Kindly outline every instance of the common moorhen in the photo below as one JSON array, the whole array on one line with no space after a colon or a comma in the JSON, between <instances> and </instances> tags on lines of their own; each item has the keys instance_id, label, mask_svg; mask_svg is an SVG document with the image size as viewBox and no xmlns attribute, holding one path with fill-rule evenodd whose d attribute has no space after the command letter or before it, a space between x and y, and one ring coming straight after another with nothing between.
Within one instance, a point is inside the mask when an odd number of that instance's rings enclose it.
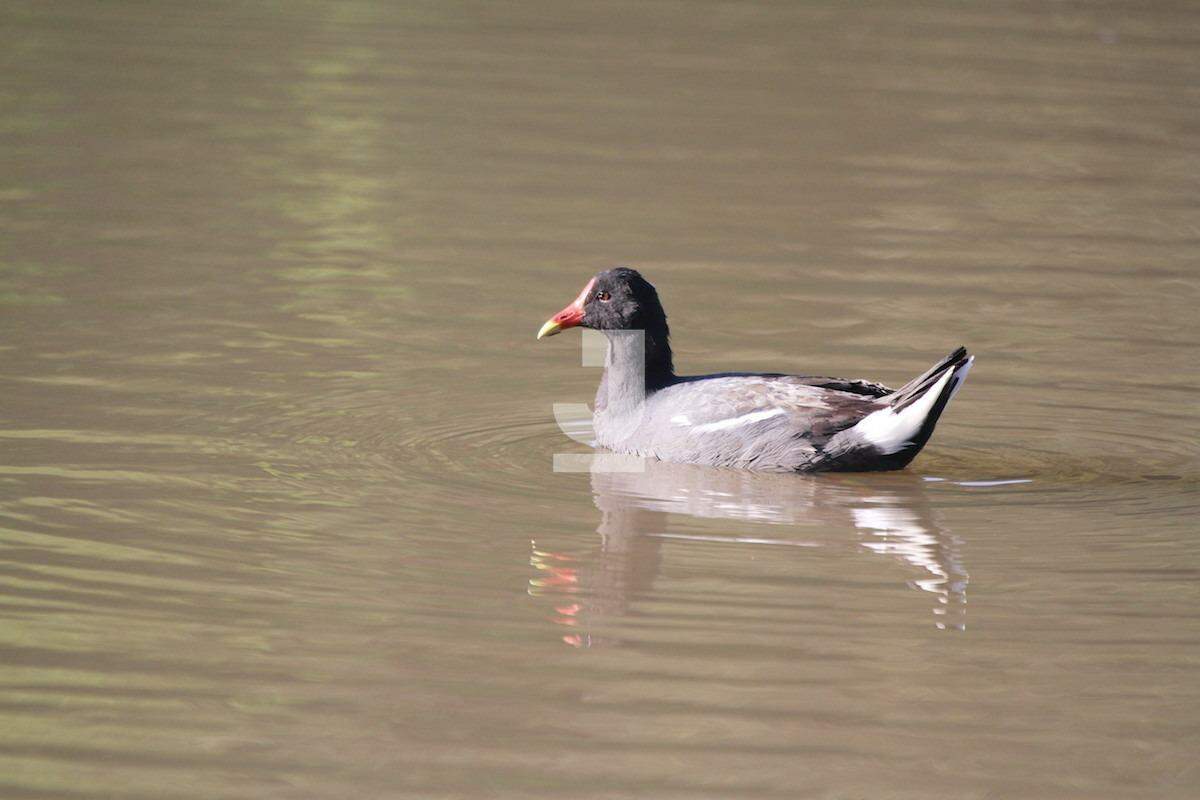
<instances>
[{"instance_id":1,"label":"common moorhen","mask_svg":"<svg viewBox=\"0 0 1200 800\"><path fill-rule=\"evenodd\" d=\"M774 471L864 471L904 469L925 445L946 405L964 381L973 359L962 346L918 377L896 390L871 381L768 373L725 373L681 377L674 372L667 319L654 287L635 270L623 266L593 276L576 299L541 327L538 340L577 325L603 332L609 341L604 374L596 396L593 421L598 444L613 451L670 461Z\"/></svg>"}]
</instances>

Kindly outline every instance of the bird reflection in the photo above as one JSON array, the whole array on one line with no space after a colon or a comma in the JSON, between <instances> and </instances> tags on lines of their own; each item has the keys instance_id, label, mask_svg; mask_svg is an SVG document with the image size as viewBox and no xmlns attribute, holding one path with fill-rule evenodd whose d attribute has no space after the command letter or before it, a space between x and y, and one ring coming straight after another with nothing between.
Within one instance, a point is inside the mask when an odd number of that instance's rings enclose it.
<instances>
[{"instance_id":1,"label":"bird reflection","mask_svg":"<svg viewBox=\"0 0 1200 800\"><path fill-rule=\"evenodd\" d=\"M619 643L602 631L630 613L631 604L651 589L660 567L662 542L694 539L763 547L779 546L857 549L894 558L916 573L907 584L933 597L932 620L940 630L964 630L968 574L962 562L960 540L940 525L928 501L926 481L914 474L801 476L720 469L647 460L644 471L611 472L593 467L591 481L594 501L600 512L599 547L588 554L575 555L547 550L534 541L531 562L536 574L530 579L530 594L552 600L555 622L564 627L563 641L579 648ZM711 536L670 532L668 522L672 515L739 522L729 532ZM846 539L839 531L857 530L857 539Z\"/></svg>"}]
</instances>

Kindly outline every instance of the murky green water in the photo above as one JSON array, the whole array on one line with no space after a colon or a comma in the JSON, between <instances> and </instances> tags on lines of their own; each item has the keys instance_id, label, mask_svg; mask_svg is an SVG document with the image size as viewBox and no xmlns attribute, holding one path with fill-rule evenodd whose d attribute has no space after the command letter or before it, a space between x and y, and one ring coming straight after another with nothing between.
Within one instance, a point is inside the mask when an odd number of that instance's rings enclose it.
<instances>
[{"instance_id":1,"label":"murky green water","mask_svg":"<svg viewBox=\"0 0 1200 800\"><path fill-rule=\"evenodd\" d=\"M0 788L3 798L1189 798L1200 792L1200 594L1197 303L1200 298L1200 14L1194 4L817 5L705 3L90 3L7 2L0 11ZM644 474L555 474L553 454L585 452L553 423L552 404L590 400L597 370L581 367L577 336L534 343L534 331L597 269L635 263L660 287L684 371L752 368L905 380L961 342L980 359L926 452L905 473L799 478L654 465Z\"/></svg>"}]
</instances>

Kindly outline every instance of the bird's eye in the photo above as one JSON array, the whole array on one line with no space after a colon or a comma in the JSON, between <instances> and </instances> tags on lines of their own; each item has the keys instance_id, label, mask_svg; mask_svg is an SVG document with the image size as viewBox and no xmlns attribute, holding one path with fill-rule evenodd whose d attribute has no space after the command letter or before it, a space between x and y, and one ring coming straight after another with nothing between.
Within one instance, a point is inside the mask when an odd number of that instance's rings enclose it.
<instances>
[{"instance_id":1,"label":"bird's eye","mask_svg":"<svg viewBox=\"0 0 1200 800\"><path fill-rule=\"evenodd\" d=\"M611 298L610 292L605 291L601 291L596 294L596 298L602 302L608 302Z\"/></svg>"}]
</instances>

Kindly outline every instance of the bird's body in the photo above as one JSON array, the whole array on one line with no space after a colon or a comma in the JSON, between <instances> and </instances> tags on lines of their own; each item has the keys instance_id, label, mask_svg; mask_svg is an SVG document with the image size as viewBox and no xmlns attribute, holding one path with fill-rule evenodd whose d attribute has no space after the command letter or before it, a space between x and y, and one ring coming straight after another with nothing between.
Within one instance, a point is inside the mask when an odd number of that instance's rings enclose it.
<instances>
[{"instance_id":1,"label":"bird's body","mask_svg":"<svg viewBox=\"0 0 1200 800\"><path fill-rule=\"evenodd\" d=\"M594 424L598 444L613 451L679 462L773 471L828 471L900 469L907 465L925 444L944 408L964 380L973 360L962 347L898 391L870 381L776 374L732 373L698 376L674 375L666 318L653 288L635 271L621 268L596 275L574 303L545 325L541 334L580 324L604 331L610 340L605 373L596 397Z\"/></svg>"}]
</instances>

